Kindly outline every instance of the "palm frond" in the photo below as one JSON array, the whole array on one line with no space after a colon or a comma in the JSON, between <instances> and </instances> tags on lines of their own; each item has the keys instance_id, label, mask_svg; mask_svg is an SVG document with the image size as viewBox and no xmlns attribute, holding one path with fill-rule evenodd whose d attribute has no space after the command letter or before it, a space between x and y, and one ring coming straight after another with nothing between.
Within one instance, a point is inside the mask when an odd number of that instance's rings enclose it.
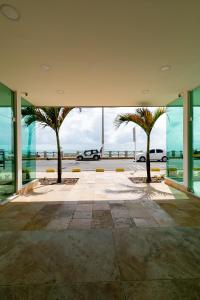
<instances>
[{"instance_id":1,"label":"palm frond","mask_svg":"<svg viewBox=\"0 0 200 300\"><path fill-rule=\"evenodd\" d=\"M136 114L139 115L144 122L147 126L148 128L152 122L153 118L152 112L147 108L145 107L141 108L139 108L136 110Z\"/></svg>"},{"instance_id":2,"label":"palm frond","mask_svg":"<svg viewBox=\"0 0 200 300\"><path fill-rule=\"evenodd\" d=\"M141 117L141 116L136 113L134 114L126 113L128 114L121 114L117 116L114 122L115 127L119 128L121 124L128 124L130 122L136 123L138 125L144 130L146 131L147 130L146 125L144 121Z\"/></svg>"},{"instance_id":3,"label":"palm frond","mask_svg":"<svg viewBox=\"0 0 200 300\"><path fill-rule=\"evenodd\" d=\"M145 131L147 135L149 135L155 123L160 116L164 113L165 113L165 109L163 108L159 108L153 113L147 108L138 108L135 113L131 114L132 113L120 114L116 117L116 118L114 122L115 127L118 128L119 128L122 123L127 124L130 122L132 122L138 125Z\"/></svg>"},{"instance_id":4,"label":"palm frond","mask_svg":"<svg viewBox=\"0 0 200 300\"><path fill-rule=\"evenodd\" d=\"M67 115L69 114L72 109L74 109L74 107L62 107L64 108L60 108L59 112L58 121L58 128L60 128Z\"/></svg>"},{"instance_id":5,"label":"palm frond","mask_svg":"<svg viewBox=\"0 0 200 300\"><path fill-rule=\"evenodd\" d=\"M43 127L47 127L47 126L53 129L54 131L59 129L68 113L74 108L72 107L44 107L40 108L36 107L26 107L22 109L22 116L24 119L26 125L28 126L35 122L36 122L40 123Z\"/></svg>"},{"instance_id":6,"label":"palm frond","mask_svg":"<svg viewBox=\"0 0 200 300\"><path fill-rule=\"evenodd\" d=\"M151 131L152 129L154 126L154 125L161 115L162 116L166 111L167 110L163 107L160 107L156 109L153 114L153 118L151 126Z\"/></svg>"}]
</instances>

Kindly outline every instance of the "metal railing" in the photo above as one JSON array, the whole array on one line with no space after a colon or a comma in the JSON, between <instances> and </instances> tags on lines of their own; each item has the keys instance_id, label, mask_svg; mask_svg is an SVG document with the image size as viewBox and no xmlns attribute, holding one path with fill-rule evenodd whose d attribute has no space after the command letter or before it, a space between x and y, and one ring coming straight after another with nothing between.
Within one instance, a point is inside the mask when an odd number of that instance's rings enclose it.
<instances>
[{"instance_id":1,"label":"metal railing","mask_svg":"<svg viewBox=\"0 0 200 300\"><path fill-rule=\"evenodd\" d=\"M135 155L134 151L129 151L125 150L123 151L104 151L103 158L111 159L112 158L134 158ZM32 152L28 154L30 155L23 155L23 159L29 158L46 159L56 159L57 157L57 152L55 151L40 151L36 152ZM75 159L77 155L78 155L82 152L81 151L77 151L71 152L62 151L61 154L62 158L65 159L69 158L70 159ZM183 151L176 151L172 150L167 152L167 157L173 159L180 158L178 159L183 158ZM199 150L197 155L195 150L193 154L194 157L199 157L200 159L200 152ZM136 151L136 153L140 152L142 151Z\"/></svg>"},{"instance_id":2,"label":"metal railing","mask_svg":"<svg viewBox=\"0 0 200 300\"><path fill-rule=\"evenodd\" d=\"M103 159L104 158L133 158L134 156L134 151L104 151ZM29 154L29 157L34 157L38 159L56 159L57 157L57 152L55 151L39 151L35 153L33 153L33 152ZM82 152L80 151L72 152L68 152L62 151L61 154L62 158L66 159L68 158L75 159L78 154ZM26 159L26 157L24 154L23 158ZM28 156L27 157L28 159Z\"/></svg>"},{"instance_id":3,"label":"metal railing","mask_svg":"<svg viewBox=\"0 0 200 300\"><path fill-rule=\"evenodd\" d=\"M183 158L183 151L177 151L171 150L173 151L168 151L167 153L167 157L170 158Z\"/></svg>"}]
</instances>

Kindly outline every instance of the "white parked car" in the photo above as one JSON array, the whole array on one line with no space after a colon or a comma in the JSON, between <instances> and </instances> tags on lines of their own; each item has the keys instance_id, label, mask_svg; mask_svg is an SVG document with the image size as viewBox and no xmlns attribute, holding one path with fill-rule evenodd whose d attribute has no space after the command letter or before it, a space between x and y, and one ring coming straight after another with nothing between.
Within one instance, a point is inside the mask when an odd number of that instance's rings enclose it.
<instances>
[{"instance_id":1,"label":"white parked car","mask_svg":"<svg viewBox=\"0 0 200 300\"><path fill-rule=\"evenodd\" d=\"M167 160L167 158L165 150L159 149L151 149L150 152L150 160L153 161L161 161L166 162ZM138 152L140 153L136 153L136 161L145 162L146 160L146 152Z\"/></svg>"},{"instance_id":2,"label":"white parked car","mask_svg":"<svg viewBox=\"0 0 200 300\"><path fill-rule=\"evenodd\" d=\"M76 159L80 161L83 160L99 160L101 158L101 154L98 150L94 149L96 150L87 150L78 154L76 158Z\"/></svg>"}]
</instances>

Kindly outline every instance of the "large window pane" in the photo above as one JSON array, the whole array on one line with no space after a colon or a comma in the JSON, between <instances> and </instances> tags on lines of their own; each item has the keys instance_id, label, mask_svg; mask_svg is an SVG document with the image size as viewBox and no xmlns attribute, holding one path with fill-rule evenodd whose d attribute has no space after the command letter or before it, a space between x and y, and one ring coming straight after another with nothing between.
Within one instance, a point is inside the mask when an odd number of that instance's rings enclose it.
<instances>
[{"instance_id":1,"label":"large window pane","mask_svg":"<svg viewBox=\"0 0 200 300\"><path fill-rule=\"evenodd\" d=\"M192 165L191 163L192 172L189 173L192 174L192 184L194 192L194 193L200 196L200 88L196 88L198 89L193 90L191 94L192 104L193 123L192 126L192 139L193 141L191 154L192 152Z\"/></svg>"},{"instance_id":2,"label":"large window pane","mask_svg":"<svg viewBox=\"0 0 200 300\"><path fill-rule=\"evenodd\" d=\"M15 192L15 168L14 147L14 135L13 112L13 92L2 84L0 84L0 201L4 200L4 199Z\"/></svg>"},{"instance_id":3,"label":"large window pane","mask_svg":"<svg viewBox=\"0 0 200 300\"><path fill-rule=\"evenodd\" d=\"M25 184L36 178L36 162L35 158L36 150L36 138L35 127L35 123L34 123L29 126L26 125L23 118L22 119L22 180L23 184ZM32 104L28 101L22 97L21 101L22 109L28 107L32 106Z\"/></svg>"},{"instance_id":4,"label":"large window pane","mask_svg":"<svg viewBox=\"0 0 200 300\"><path fill-rule=\"evenodd\" d=\"M179 182L183 182L183 100L182 98L178 98L172 102L167 106L167 139L166 143L167 151L167 155L168 159L167 164L167 176L170 178Z\"/></svg>"}]
</instances>

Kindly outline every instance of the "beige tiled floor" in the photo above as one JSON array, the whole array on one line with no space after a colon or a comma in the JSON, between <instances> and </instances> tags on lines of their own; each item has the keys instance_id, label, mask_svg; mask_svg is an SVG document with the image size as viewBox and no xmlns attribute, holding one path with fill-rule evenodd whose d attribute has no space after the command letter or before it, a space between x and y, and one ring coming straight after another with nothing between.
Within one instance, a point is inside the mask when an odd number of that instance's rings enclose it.
<instances>
[{"instance_id":1,"label":"beige tiled floor","mask_svg":"<svg viewBox=\"0 0 200 300\"><path fill-rule=\"evenodd\" d=\"M92 300L132 299L144 300L153 299L188 299L200 299L200 202L162 184L140 185L135 185L127 178L133 175L127 172L123 173L108 172L99 174L92 172L87 172L80 174L67 173L66 177L81 177L75 186L60 185L44 186L39 187L30 195L19 197L0 208L0 299L53 299L57 300L82 299Z\"/></svg>"}]
</instances>

